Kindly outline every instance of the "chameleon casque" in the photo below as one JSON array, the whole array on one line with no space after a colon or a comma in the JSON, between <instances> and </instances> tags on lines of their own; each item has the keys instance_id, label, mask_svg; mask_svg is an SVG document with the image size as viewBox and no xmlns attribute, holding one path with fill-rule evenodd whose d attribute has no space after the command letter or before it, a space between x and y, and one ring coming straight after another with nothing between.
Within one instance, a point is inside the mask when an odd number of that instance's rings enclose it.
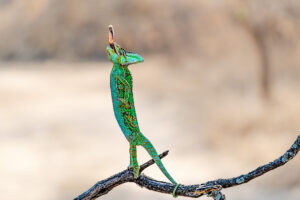
<instances>
[{"instance_id":1,"label":"chameleon casque","mask_svg":"<svg viewBox=\"0 0 300 200\"><path fill-rule=\"evenodd\" d=\"M109 45L106 49L108 56L109 60L113 63L113 67L110 76L110 83L113 106L115 116L122 131L128 141L130 145L130 163L129 167L133 167L134 178L138 178L140 168L137 159L137 153L136 146L140 145L148 152L164 175L174 184L176 185L173 191L173 196L176 197L175 193L179 185L171 176L165 168L159 157L157 152L154 147L151 143L140 131L137 119L134 103L132 88L132 77L130 72L128 68L129 65L145 61L141 56L135 53L129 52L120 47L119 45L114 42L114 35L113 28L110 24L109 29Z\"/></svg>"}]
</instances>

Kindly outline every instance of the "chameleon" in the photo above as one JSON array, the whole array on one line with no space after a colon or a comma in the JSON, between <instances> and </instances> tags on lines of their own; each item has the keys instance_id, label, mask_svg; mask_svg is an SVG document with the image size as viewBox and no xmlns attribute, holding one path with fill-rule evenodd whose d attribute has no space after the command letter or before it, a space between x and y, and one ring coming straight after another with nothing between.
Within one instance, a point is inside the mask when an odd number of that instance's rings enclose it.
<instances>
[{"instance_id":1,"label":"chameleon","mask_svg":"<svg viewBox=\"0 0 300 200\"><path fill-rule=\"evenodd\" d=\"M124 50L121 46L114 42L114 32L111 24L109 27L109 45L106 49L108 56L109 60L113 63L113 67L110 76L110 84L114 113L117 121L122 131L129 143L130 163L129 168L133 168L134 177L136 180L139 176L139 172L140 168L137 159L137 151L136 146L143 146L150 155L164 175L175 185L172 195L176 198L176 191L179 185L172 177L168 172L160 159L158 154L156 150L150 141L140 131L137 119L134 103L132 87L132 77L130 72L128 66L132 64L143 62L144 60L140 55L135 53Z\"/></svg>"}]
</instances>

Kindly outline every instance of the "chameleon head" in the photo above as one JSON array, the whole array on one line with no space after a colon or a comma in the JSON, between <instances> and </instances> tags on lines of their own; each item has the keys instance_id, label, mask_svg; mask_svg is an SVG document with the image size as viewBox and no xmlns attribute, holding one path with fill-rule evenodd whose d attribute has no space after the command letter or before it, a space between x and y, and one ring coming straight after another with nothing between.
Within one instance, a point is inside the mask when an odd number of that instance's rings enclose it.
<instances>
[{"instance_id":1,"label":"chameleon head","mask_svg":"<svg viewBox=\"0 0 300 200\"><path fill-rule=\"evenodd\" d=\"M108 45L106 49L108 56L109 60L115 64L124 65L128 65L137 63L142 62L145 60L138 54L130 52L128 52L115 43L113 39L114 39L114 34L112 25L110 25L109 28L109 47Z\"/></svg>"}]
</instances>

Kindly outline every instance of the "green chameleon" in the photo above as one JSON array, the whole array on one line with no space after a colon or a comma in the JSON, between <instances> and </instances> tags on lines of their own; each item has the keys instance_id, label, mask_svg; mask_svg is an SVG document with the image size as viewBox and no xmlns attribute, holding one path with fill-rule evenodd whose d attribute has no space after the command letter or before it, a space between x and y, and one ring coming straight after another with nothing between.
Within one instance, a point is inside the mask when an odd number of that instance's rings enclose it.
<instances>
[{"instance_id":1,"label":"green chameleon","mask_svg":"<svg viewBox=\"0 0 300 200\"><path fill-rule=\"evenodd\" d=\"M130 163L129 167L133 167L134 178L138 178L140 168L138 164L137 157L137 153L136 146L140 145L143 146L153 159L159 168L162 172L172 183L176 185L173 191L173 196L176 197L175 192L179 186L176 182L171 176L165 168L159 157L157 152L154 147L151 143L141 132L139 128L135 110L134 103L132 88L132 77L128 68L129 65L141 62L143 62L143 58L138 54L126 51L113 41L114 34L112 26L110 24L109 29L109 45L106 50L110 61L113 63L113 66L110 77L110 83L112 99L113 103L114 113L119 125L123 133L130 144Z\"/></svg>"}]
</instances>

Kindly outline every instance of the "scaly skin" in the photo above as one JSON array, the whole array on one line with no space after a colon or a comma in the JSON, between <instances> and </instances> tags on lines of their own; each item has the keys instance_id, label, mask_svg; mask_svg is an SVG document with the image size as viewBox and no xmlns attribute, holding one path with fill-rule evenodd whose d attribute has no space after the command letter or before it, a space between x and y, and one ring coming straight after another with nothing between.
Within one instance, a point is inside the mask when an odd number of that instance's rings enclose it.
<instances>
[{"instance_id":1,"label":"scaly skin","mask_svg":"<svg viewBox=\"0 0 300 200\"><path fill-rule=\"evenodd\" d=\"M110 38L110 46L107 47L107 53L110 60L113 64L113 68L111 72L110 79L110 83L114 112L115 116L122 131L128 141L130 145L130 163L129 167L133 167L134 178L138 178L139 174L139 167L137 159L136 146L140 145L144 147L147 152L148 152L164 175L173 183L177 185L176 186L173 192L173 196L175 196L175 192L179 185L176 182L171 176L165 168L159 157L157 152L154 147L151 143L140 131L138 124L134 103L132 88L132 77L130 72L128 68L128 65L136 63L143 62L143 58L139 55L134 53L128 52L123 49ZM112 39L114 37L110 35Z\"/></svg>"}]
</instances>

